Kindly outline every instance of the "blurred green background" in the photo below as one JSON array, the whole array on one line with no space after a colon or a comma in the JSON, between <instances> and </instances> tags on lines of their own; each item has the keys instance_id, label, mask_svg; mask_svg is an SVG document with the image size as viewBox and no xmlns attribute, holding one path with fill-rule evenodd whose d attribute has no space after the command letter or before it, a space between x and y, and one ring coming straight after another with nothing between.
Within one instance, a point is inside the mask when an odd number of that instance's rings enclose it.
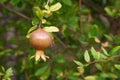
<instances>
[{"instance_id":1,"label":"blurred green background","mask_svg":"<svg viewBox=\"0 0 120 80\"><path fill-rule=\"evenodd\" d=\"M120 0L50 0L49 4L50 5L56 4L58 2L62 3L62 8L59 10L54 12L46 17L45 16L46 22L43 26L53 25L58 27L60 31L56 33L53 33L54 40L54 44L49 48L45 50L46 55L51 57L45 62L41 60L41 61L36 62L35 59L30 59L31 56L34 55L35 51L29 44L29 40L26 36L29 29L33 26L32 22L37 23L37 20L35 19L35 15L32 8L38 5L40 9L44 9L45 5L49 0L0 0L0 80L120 80L120 45L119 47L120 41Z\"/></svg>"}]
</instances>

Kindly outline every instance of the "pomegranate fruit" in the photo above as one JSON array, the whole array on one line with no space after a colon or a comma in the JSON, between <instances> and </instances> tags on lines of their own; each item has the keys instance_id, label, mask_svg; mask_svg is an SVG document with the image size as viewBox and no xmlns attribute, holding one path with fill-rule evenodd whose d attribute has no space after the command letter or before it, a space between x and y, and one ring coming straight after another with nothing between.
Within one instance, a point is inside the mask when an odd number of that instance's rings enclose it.
<instances>
[{"instance_id":1,"label":"pomegranate fruit","mask_svg":"<svg viewBox=\"0 0 120 80\"><path fill-rule=\"evenodd\" d=\"M36 49L36 54L33 56L31 57L35 57L35 60L38 61L40 59L44 59L42 60L46 61L46 58L50 58L44 54L44 49L50 46L51 46L52 42L52 38L50 34L47 32L43 30L39 27L39 28L34 31L30 34L30 39L29 40L32 47Z\"/></svg>"}]
</instances>

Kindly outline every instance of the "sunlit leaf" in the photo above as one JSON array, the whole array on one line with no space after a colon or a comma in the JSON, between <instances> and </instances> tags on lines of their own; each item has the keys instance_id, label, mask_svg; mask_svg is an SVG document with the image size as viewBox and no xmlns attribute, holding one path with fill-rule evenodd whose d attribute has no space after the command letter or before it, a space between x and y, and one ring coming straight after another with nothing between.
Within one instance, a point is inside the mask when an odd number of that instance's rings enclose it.
<instances>
[{"instance_id":1,"label":"sunlit leaf","mask_svg":"<svg viewBox=\"0 0 120 80\"><path fill-rule=\"evenodd\" d=\"M48 26L50 27L45 27L42 29L48 32L59 32L59 29L57 27L53 26Z\"/></svg>"},{"instance_id":2,"label":"sunlit leaf","mask_svg":"<svg viewBox=\"0 0 120 80\"><path fill-rule=\"evenodd\" d=\"M29 38L30 37L30 33L37 28L37 25L36 25L32 27L28 30L26 37Z\"/></svg>"},{"instance_id":3,"label":"sunlit leaf","mask_svg":"<svg viewBox=\"0 0 120 80\"><path fill-rule=\"evenodd\" d=\"M108 52L102 47L102 49L103 53L107 56L109 56Z\"/></svg>"},{"instance_id":4,"label":"sunlit leaf","mask_svg":"<svg viewBox=\"0 0 120 80\"><path fill-rule=\"evenodd\" d=\"M113 16L114 16L114 12L112 12L112 11L109 7L105 7L104 9L108 15Z\"/></svg>"},{"instance_id":5,"label":"sunlit leaf","mask_svg":"<svg viewBox=\"0 0 120 80\"><path fill-rule=\"evenodd\" d=\"M116 64L114 65L116 69L120 70L120 64Z\"/></svg>"},{"instance_id":6,"label":"sunlit leaf","mask_svg":"<svg viewBox=\"0 0 120 80\"><path fill-rule=\"evenodd\" d=\"M55 11L59 10L62 6L61 3L57 2L59 3L53 4L55 5L50 6L50 11Z\"/></svg>"},{"instance_id":7,"label":"sunlit leaf","mask_svg":"<svg viewBox=\"0 0 120 80\"><path fill-rule=\"evenodd\" d=\"M3 78L4 79L10 78L13 74L13 72L12 68L8 68L5 73L6 73Z\"/></svg>"},{"instance_id":8,"label":"sunlit leaf","mask_svg":"<svg viewBox=\"0 0 120 80\"><path fill-rule=\"evenodd\" d=\"M5 74L1 72L0 71L0 76L3 76Z\"/></svg>"},{"instance_id":9,"label":"sunlit leaf","mask_svg":"<svg viewBox=\"0 0 120 80\"><path fill-rule=\"evenodd\" d=\"M115 79L119 77L116 75L116 74L108 72L104 73L101 73L100 76L104 78L110 78Z\"/></svg>"},{"instance_id":10,"label":"sunlit leaf","mask_svg":"<svg viewBox=\"0 0 120 80\"><path fill-rule=\"evenodd\" d=\"M79 66L83 66L83 64L79 61L74 60L74 64L75 63Z\"/></svg>"},{"instance_id":11,"label":"sunlit leaf","mask_svg":"<svg viewBox=\"0 0 120 80\"><path fill-rule=\"evenodd\" d=\"M36 16L40 19L42 19L42 18L44 14L42 10L37 6L35 6L34 8L33 6L33 11Z\"/></svg>"},{"instance_id":12,"label":"sunlit leaf","mask_svg":"<svg viewBox=\"0 0 120 80\"><path fill-rule=\"evenodd\" d=\"M97 69L102 71L103 68L102 67L99 63L96 63L95 65Z\"/></svg>"},{"instance_id":13,"label":"sunlit leaf","mask_svg":"<svg viewBox=\"0 0 120 80\"><path fill-rule=\"evenodd\" d=\"M87 50L86 50L84 54L84 58L86 62L90 62L90 56Z\"/></svg>"},{"instance_id":14,"label":"sunlit leaf","mask_svg":"<svg viewBox=\"0 0 120 80\"><path fill-rule=\"evenodd\" d=\"M87 76L86 75L85 80L98 80L96 76Z\"/></svg>"},{"instance_id":15,"label":"sunlit leaf","mask_svg":"<svg viewBox=\"0 0 120 80\"><path fill-rule=\"evenodd\" d=\"M107 58L107 56L103 54L100 54L100 58Z\"/></svg>"},{"instance_id":16,"label":"sunlit leaf","mask_svg":"<svg viewBox=\"0 0 120 80\"><path fill-rule=\"evenodd\" d=\"M46 23L46 19L42 19L42 22L43 24Z\"/></svg>"},{"instance_id":17,"label":"sunlit leaf","mask_svg":"<svg viewBox=\"0 0 120 80\"><path fill-rule=\"evenodd\" d=\"M91 53L94 59L98 60L99 58L100 60L100 54L101 53L97 52L96 51L92 46L91 51Z\"/></svg>"},{"instance_id":18,"label":"sunlit leaf","mask_svg":"<svg viewBox=\"0 0 120 80\"><path fill-rule=\"evenodd\" d=\"M1 67L1 68L4 73L5 69L2 65Z\"/></svg>"},{"instance_id":19,"label":"sunlit leaf","mask_svg":"<svg viewBox=\"0 0 120 80\"><path fill-rule=\"evenodd\" d=\"M28 30L28 34L29 33L36 29L37 27L37 25L36 25L32 27Z\"/></svg>"},{"instance_id":20,"label":"sunlit leaf","mask_svg":"<svg viewBox=\"0 0 120 80\"><path fill-rule=\"evenodd\" d=\"M114 55L112 54L116 54L119 49L120 51L120 46L117 46L115 47L111 50L109 54Z\"/></svg>"},{"instance_id":21,"label":"sunlit leaf","mask_svg":"<svg viewBox=\"0 0 120 80\"><path fill-rule=\"evenodd\" d=\"M45 5L45 9L47 9L47 10L51 8L47 5Z\"/></svg>"},{"instance_id":22,"label":"sunlit leaf","mask_svg":"<svg viewBox=\"0 0 120 80\"><path fill-rule=\"evenodd\" d=\"M77 67L78 72L79 70L80 75L84 73L84 67Z\"/></svg>"}]
</instances>

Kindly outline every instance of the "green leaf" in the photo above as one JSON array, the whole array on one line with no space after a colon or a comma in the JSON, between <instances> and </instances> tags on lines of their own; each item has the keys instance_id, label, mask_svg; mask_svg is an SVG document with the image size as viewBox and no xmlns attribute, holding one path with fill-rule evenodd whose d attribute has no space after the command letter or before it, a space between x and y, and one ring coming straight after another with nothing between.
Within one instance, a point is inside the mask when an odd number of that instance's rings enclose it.
<instances>
[{"instance_id":1,"label":"green leaf","mask_svg":"<svg viewBox=\"0 0 120 80\"><path fill-rule=\"evenodd\" d=\"M102 71L103 68L102 67L99 63L96 63L95 65L97 69Z\"/></svg>"},{"instance_id":2,"label":"green leaf","mask_svg":"<svg viewBox=\"0 0 120 80\"><path fill-rule=\"evenodd\" d=\"M92 25L89 31L89 35L88 33L89 37L89 38L93 38L97 36L98 36L99 32L98 34L99 31L97 30L99 30L97 25L95 24L93 25Z\"/></svg>"},{"instance_id":3,"label":"green leaf","mask_svg":"<svg viewBox=\"0 0 120 80\"><path fill-rule=\"evenodd\" d=\"M84 54L84 58L86 62L90 62L90 56L87 50L86 50Z\"/></svg>"},{"instance_id":4,"label":"green leaf","mask_svg":"<svg viewBox=\"0 0 120 80\"><path fill-rule=\"evenodd\" d=\"M113 41L113 40L112 36L105 34L104 35L108 40Z\"/></svg>"},{"instance_id":5,"label":"green leaf","mask_svg":"<svg viewBox=\"0 0 120 80\"><path fill-rule=\"evenodd\" d=\"M41 75L47 70L48 66L49 65L45 66L39 69L35 72L35 76L40 76Z\"/></svg>"},{"instance_id":6,"label":"green leaf","mask_svg":"<svg viewBox=\"0 0 120 80\"><path fill-rule=\"evenodd\" d=\"M65 61L64 57L60 55L60 56L57 57L55 61L59 63L64 63Z\"/></svg>"},{"instance_id":7,"label":"green leaf","mask_svg":"<svg viewBox=\"0 0 120 80\"><path fill-rule=\"evenodd\" d=\"M34 8L33 6L33 11L36 16L41 20L42 19L44 14L42 10L37 6L35 6Z\"/></svg>"},{"instance_id":8,"label":"green leaf","mask_svg":"<svg viewBox=\"0 0 120 80\"><path fill-rule=\"evenodd\" d=\"M32 21L32 25L38 25L40 21L38 18L33 18Z\"/></svg>"},{"instance_id":9,"label":"green leaf","mask_svg":"<svg viewBox=\"0 0 120 80\"><path fill-rule=\"evenodd\" d=\"M1 72L0 71L0 76L3 76L5 74Z\"/></svg>"},{"instance_id":10,"label":"green leaf","mask_svg":"<svg viewBox=\"0 0 120 80\"><path fill-rule=\"evenodd\" d=\"M120 64L116 64L114 65L116 69L120 70Z\"/></svg>"},{"instance_id":11,"label":"green leaf","mask_svg":"<svg viewBox=\"0 0 120 80\"><path fill-rule=\"evenodd\" d=\"M114 80L115 79L116 80L116 78L117 78L119 77L115 74L110 72L105 72L107 73L100 73L100 76L104 78L110 78Z\"/></svg>"},{"instance_id":12,"label":"green leaf","mask_svg":"<svg viewBox=\"0 0 120 80\"><path fill-rule=\"evenodd\" d=\"M97 52L96 51L92 46L91 51L91 53L94 59L98 60L99 58L100 60L100 54L101 53Z\"/></svg>"},{"instance_id":13,"label":"green leaf","mask_svg":"<svg viewBox=\"0 0 120 80\"><path fill-rule=\"evenodd\" d=\"M8 68L6 71L6 73L12 75L13 70L11 69L13 68Z\"/></svg>"},{"instance_id":14,"label":"green leaf","mask_svg":"<svg viewBox=\"0 0 120 80\"><path fill-rule=\"evenodd\" d=\"M107 56L103 54L100 54L100 58L107 58Z\"/></svg>"},{"instance_id":15,"label":"green leaf","mask_svg":"<svg viewBox=\"0 0 120 80\"><path fill-rule=\"evenodd\" d=\"M72 1L70 0L62 0L63 3L69 6L71 6L72 5Z\"/></svg>"},{"instance_id":16,"label":"green leaf","mask_svg":"<svg viewBox=\"0 0 120 80\"><path fill-rule=\"evenodd\" d=\"M11 0L11 2L13 5L17 5L21 0Z\"/></svg>"},{"instance_id":17,"label":"green leaf","mask_svg":"<svg viewBox=\"0 0 120 80\"><path fill-rule=\"evenodd\" d=\"M46 19L42 19L42 24L46 23Z\"/></svg>"},{"instance_id":18,"label":"green leaf","mask_svg":"<svg viewBox=\"0 0 120 80\"><path fill-rule=\"evenodd\" d=\"M108 15L113 16L114 16L114 12L112 12L112 11L109 7L105 7L104 9Z\"/></svg>"},{"instance_id":19,"label":"green leaf","mask_svg":"<svg viewBox=\"0 0 120 80\"><path fill-rule=\"evenodd\" d=\"M102 49L103 53L107 56L109 56L108 52L102 47Z\"/></svg>"},{"instance_id":20,"label":"green leaf","mask_svg":"<svg viewBox=\"0 0 120 80\"><path fill-rule=\"evenodd\" d=\"M3 3L7 1L8 0L0 0L0 3Z\"/></svg>"},{"instance_id":21,"label":"green leaf","mask_svg":"<svg viewBox=\"0 0 120 80\"><path fill-rule=\"evenodd\" d=\"M74 64L75 63L79 66L83 66L83 64L79 61L74 60Z\"/></svg>"},{"instance_id":22,"label":"green leaf","mask_svg":"<svg viewBox=\"0 0 120 80\"><path fill-rule=\"evenodd\" d=\"M30 37L30 33L37 28L37 25L36 25L32 27L28 30L26 37L29 38Z\"/></svg>"},{"instance_id":23,"label":"green leaf","mask_svg":"<svg viewBox=\"0 0 120 80\"><path fill-rule=\"evenodd\" d=\"M13 74L13 72L12 68L8 68L5 73L6 73L3 78L6 79L10 78Z\"/></svg>"},{"instance_id":24,"label":"green leaf","mask_svg":"<svg viewBox=\"0 0 120 80\"><path fill-rule=\"evenodd\" d=\"M50 6L50 11L57 11L58 10L62 7L61 2L60 4L59 2L55 4Z\"/></svg>"},{"instance_id":25,"label":"green leaf","mask_svg":"<svg viewBox=\"0 0 120 80\"><path fill-rule=\"evenodd\" d=\"M84 73L84 67L77 67L78 72L79 70L80 75Z\"/></svg>"},{"instance_id":26,"label":"green leaf","mask_svg":"<svg viewBox=\"0 0 120 80\"><path fill-rule=\"evenodd\" d=\"M87 76L86 75L85 80L98 80L97 77L98 76Z\"/></svg>"},{"instance_id":27,"label":"green leaf","mask_svg":"<svg viewBox=\"0 0 120 80\"><path fill-rule=\"evenodd\" d=\"M51 8L47 5L45 5L45 9L48 10Z\"/></svg>"},{"instance_id":28,"label":"green leaf","mask_svg":"<svg viewBox=\"0 0 120 80\"><path fill-rule=\"evenodd\" d=\"M2 65L1 68L4 73L5 71L5 69Z\"/></svg>"},{"instance_id":29,"label":"green leaf","mask_svg":"<svg viewBox=\"0 0 120 80\"><path fill-rule=\"evenodd\" d=\"M115 55L117 51L120 50L120 46L117 46L113 48L109 53L109 54L113 55L114 53Z\"/></svg>"},{"instance_id":30,"label":"green leaf","mask_svg":"<svg viewBox=\"0 0 120 80\"><path fill-rule=\"evenodd\" d=\"M45 27L42 29L48 32L59 32L59 29L57 27L53 26L48 26L50 27Z\"/></svg>"},{"instance_id":31,"label":"green leaf","mask_svg":"<svg viewBox=\"0 0 120 80\"><path fill-rule=\"evenodd\" d=\"M51 70L51 68L49 66L47 69L40 77L41 80L47 80L48 76L49 77Z\"/></svg>"}]
</instances>

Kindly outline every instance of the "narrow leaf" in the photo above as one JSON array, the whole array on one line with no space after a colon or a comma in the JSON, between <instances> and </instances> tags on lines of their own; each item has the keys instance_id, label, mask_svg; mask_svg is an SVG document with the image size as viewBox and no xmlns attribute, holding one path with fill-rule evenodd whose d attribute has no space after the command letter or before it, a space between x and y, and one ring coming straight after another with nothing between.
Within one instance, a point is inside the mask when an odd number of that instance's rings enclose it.
<instances>
[{"instance_id":1,"label":"narrow leaf","mask_svg":"<svg viewBox=\"0 0 120 80\"><path fill-rule=\"evenodd\" d=\"M102 49L103 53L107 56L109 56L108 52L102 47Z\"/></svg>"},{"instance_id":2,"label":"narrow leaf","mask_svg":"<svg viewBox=\"0 0 120 80\"><path fill-rule=\"evenodd\" d=\"M109 7L105 7L105 10L108 15L113 16L114 16L112 11Z\"/></svg>"},{"instance_id":3,"label":"narrow leaf","mask_svg":"<svg viewBox=\"0 0 120 80\"><path fill-rule=\"evenodd\" d=\"M49 66L47 69L40 77L41 80L47 80L47 79L50 75L51 69Z\"/></svg>"},{"instance_id":4,"label":"narrow leaf","mask_svg":"<svg viewBox=\"0 0 120 80\"><path fill-rule=\"evenodd\" d=\"M84 58L86 62L90 62L90 57L88 51L86 50L84 54Z\"/></svg>"},{"instance_id":5,"label":"narrow leaf","mask_svg":"<svg viewBox=\"0 0 120 80\"><path fill-rule=\"evenodd\" d=\"M59 10L62 6L61 3L57 2L59 3L53 4L55 5L50 6L50 11L55 11Z\"/></svg>"},{"instance_id":6,"label":"narrow leaf","mask_svg":"<svg viewBox=\"0 0 120 80\"><path fill-rule=\"evenodd\" d=\"M84 67L77 67L78 71L79 71L80 75L84 73Z\"/></svg>"},{"instance_id":7,"label":"narrow leaf","mask_svg":"<svg viewBox=\"0 0 120 80\"><path fill-rule=\"evenodd\" d=\"M45 5L45 9L48 10L50 7L47 5Z\"/></svg>"},{"instance_id":8,"label":"narrow leaf","mask_svg":"<svg viewBox=\"0 0 120 80\"><path fill-rule=\"evenodd\" d=\"M91 51L91 53L94 59L98 60L99 58L100 60L100 54L101 53L97 52L96 51L92 46Z\"/></svg>"},{"instance_id":9,"label":"narrow leaf","mask_svg":"<svg viewBox=\"0 0 120 80\"><path fill-rule=\"evenodd\" d=\"M116 54L117 51L120 50L120 46L117 46L115 47L111 50L109 54L112 54L110 55Z\"/></svg>"},{"instance_id":10,"label":"narrow leaf","mask_svg":"<svg viewBox=\"0 0 120 80\"><path fill-rule=\"evenodd\" d=\"M28 30L26 37L29 38L30 37L30 33L38 27L36 25L32 27Z\"/></svg>"},{"instance_id":11,"label":"narrow leaf","mask_svg":"<svg viewBox=\"0 0 120 80\"><path fill-rule=\"evenodd\" d=\"M59 29L57 27L53 26L48 26L50 27L45 27L42 29L48 32L59 32Z\"/></svg>"},{"instance_id":12,"label":"narrow leaf","mask_svg":"<svg viewBox=\"0 0 120 80\"><path fill-rule=\"evenodd\" d=\"M35 6L34 8L33 6L33 11L36 16L40 19L42 19L42 18L44 14L42 10L37 6Z\"/></svg>"},{"instance_id":13,"label":"narrow leaf","mask_svg":"<svg viewBox=\"0 0 120 80\"><path fill-rule=\"evenodd\" d=\"M120 70L120 64L116 64L114 65L116 69Z\"/></svg>"},{"instance_id":14,"label":"narrow leaf","mask_svg":"<svg viewBox=\"0 0 120 80\"><path fill-rule=\"evenodd\" d=\"M74 60L74 64L75 63L80 66L83 66L83 64L79 61Z\"/></svg>"},{"instance_id":15,"label":"narrow leaf","mask_svg":"<svg viewBox=\"0 0 120 80\"><path fill-rule=\"evenodd\" d=\"M92 46L91 51L91 53L93 57L94 59L95 57L97 52L96 51Z\"/></svg>"},{"instance_id":16,"label":"narrow leaf","mask_svg":"<svg viewBox=\"0 0 120 80\"><path fill-rule=\"evenodd\" d=\"M47 70L48 66L45 66L39 69L35 72L35 76L40 76L41 75Z\"/></svg>"}]
</instances>

